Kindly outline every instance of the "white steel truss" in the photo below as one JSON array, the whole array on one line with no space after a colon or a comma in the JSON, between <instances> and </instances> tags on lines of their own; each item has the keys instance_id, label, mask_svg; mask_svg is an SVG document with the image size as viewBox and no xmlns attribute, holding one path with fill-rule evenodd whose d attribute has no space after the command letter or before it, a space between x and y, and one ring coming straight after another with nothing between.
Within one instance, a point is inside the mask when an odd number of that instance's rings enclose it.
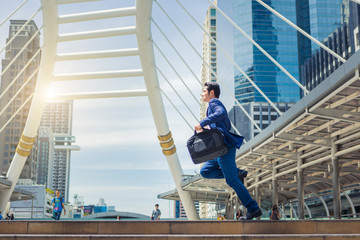
<instances>
[{"instance_id":1,"label":"white steel truss","mask_svg":"<svg viewBox=\"0 0 360 240\"><path fill-rule=\"evenodd\" d=\"M59 94L53 98L70 99L111 98L125 97L147 96L149 100L154 119L159 141L168 164L189 219L194 220L199 219L190 193L183 190L180 185L183 173L180 165L172 135L169 129L158 83L151 33L151 20L152 0L146 0L136 1L136 6L128 8L106 10L59 16L57 8L58 4L84 3L93 0L41 0L44 28L44 40L37 82L35 91L23 105L33 98L26 125L6 177L11 184L0 193L0 210L4 211L6 205L9 200L27 158L30 154L40 122L46 99L45 93L49 88L50 81L59 81L133 77L144 77L146 89L113 91L69 93ZM121 57L124 56L140 56L142 69L74 73L53 75L55 61L68 61L90 59ZM57 54L58 43L78 40L102 38L125 35L136 35L138 48L126 49L117 49L100 51L78 52L74 51L66 54ZM59 24L127 16L136 16L136 26L106 29L62 34L58 34Z\"/></svg>"}]
</instances>

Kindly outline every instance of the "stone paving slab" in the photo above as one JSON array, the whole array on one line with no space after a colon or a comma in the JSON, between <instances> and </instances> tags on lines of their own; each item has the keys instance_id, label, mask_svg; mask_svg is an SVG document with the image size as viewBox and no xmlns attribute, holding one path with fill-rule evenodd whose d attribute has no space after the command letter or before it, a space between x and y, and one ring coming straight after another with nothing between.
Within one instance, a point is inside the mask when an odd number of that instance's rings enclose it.
<instances>
[{"instance_id":1,"label":"stone paving slab","mask_svg":"<svg viewBox=\"0 0 360 240\"><path fill-rule=\"evenodd\" d=\"M360 220L307 220L285 221L185 221L37 221L0 221L0 234L95 234L360 234Z\"/></svg>"},{"instance_id":2,"label":"stone paving slab","mask_svg":"<svg viewBox=\"0 0 360 240\"><path fill-rule=\"evenodd\" d=\"M204 234L174 234L170 235L166 234L152 234L134 235L122 234L124 235L116 234L99 235L85 234L67 234L63 235L53 234L0 234L0 240L41 240L45 239L66 240L72 239L73 240L112 240L119 239L123 240L127 239L132 240L154 240L158 239L163 240L200 240L232 240L236 239L241 240L277 240L275 239L284 240L296 240L300 239L305 240L360 240L360 234L244 234L210 234L212 235Z\"/></svg>"}]
</instances>

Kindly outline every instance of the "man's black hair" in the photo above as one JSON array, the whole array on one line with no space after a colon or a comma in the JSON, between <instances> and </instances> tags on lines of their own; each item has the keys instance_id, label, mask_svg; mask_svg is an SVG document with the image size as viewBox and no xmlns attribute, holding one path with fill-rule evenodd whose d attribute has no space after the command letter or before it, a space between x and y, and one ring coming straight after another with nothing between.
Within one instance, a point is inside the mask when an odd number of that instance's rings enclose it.
<instances>
[{"instance_id":1,"label":"man's black hair","mask_svg":"<svg viewBox=\"0 0 360 240\"><path fill-rule=\"evenodd\" d=\"M211 90L214 90L214 94L216 98L219 98L220 94L220 87L218 83L212 82L205 82L204 86L205 86L210 94Z\"/></svg>"}]
</instances>

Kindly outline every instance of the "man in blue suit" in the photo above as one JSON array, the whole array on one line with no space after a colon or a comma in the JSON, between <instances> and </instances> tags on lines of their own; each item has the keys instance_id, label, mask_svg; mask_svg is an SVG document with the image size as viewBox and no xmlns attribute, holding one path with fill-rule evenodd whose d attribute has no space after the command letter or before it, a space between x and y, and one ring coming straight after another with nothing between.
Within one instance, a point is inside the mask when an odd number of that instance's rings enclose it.
<instances>
[{"instance_id":1,"label":"man in blue suit","mask_svg":"<svg viewBox=\"0 0 360 240\"><path fill-rule=\"evenodd\" d=\"M252 199L248 191L244 185L243 181L248 172L237 168L235 160L236 148L240 148L243 141L243 137L232 134L229 131L231 128L230 120L227 113L226 109L219 99L220 93L220 86L216 83L205 83L201 96L203 102L208 102L207 117L203 119L200 123L195 126L195 130L200 131L206 126L219 129L224 135L224 141L228 148L228 152L222 156L209 161L205 162L200 171L200 174L205 178L220 179L225 178L227 184L234 189L242 203L247 209L247 215L246 219L250 220L257 217L261 217L262 213L256 201Z\"/></svg>"}]
</instances>

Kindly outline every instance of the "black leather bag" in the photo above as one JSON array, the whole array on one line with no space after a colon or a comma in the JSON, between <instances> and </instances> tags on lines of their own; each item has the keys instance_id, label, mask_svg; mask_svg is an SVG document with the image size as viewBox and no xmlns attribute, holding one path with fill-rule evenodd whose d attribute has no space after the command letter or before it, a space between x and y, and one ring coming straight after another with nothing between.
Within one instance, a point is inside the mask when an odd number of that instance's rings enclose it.
<instances>
[{"instance_id":1,"label":"black leather bag","mask_svg":"<svg viewBox=\"0 0 360 240\"><path fill-rule=\"evenodd\" d=\"M195 133L187 142L187 146L191 157L194 164L198 164L207 161L224 155L227 153L228 149L224 142L224 137L223 133L219 130L215 128L216 129L204 129L204 131L199 133Z\"/></svg>"}]
</instances>

